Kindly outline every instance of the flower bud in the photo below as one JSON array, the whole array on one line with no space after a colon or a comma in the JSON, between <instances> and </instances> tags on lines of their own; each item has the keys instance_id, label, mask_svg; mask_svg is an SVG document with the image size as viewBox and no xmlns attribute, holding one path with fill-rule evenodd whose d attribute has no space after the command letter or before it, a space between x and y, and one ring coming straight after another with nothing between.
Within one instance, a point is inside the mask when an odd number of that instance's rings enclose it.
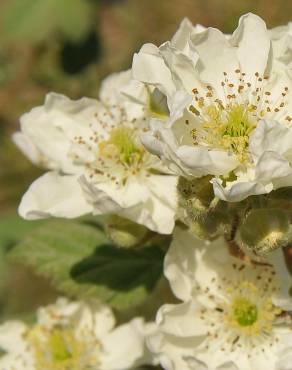
<instances>
[{"instance_id":1,"label":"flower bud","mask_svg":"<svg viewBox=\"0 0 292 370\"><path fill-rule=\"evenodd\" d=\"M288 215L283 211L279 209L265 208L260 209L255 209L250 212L240 226L237 233L237 241L240 247L249 251L252 251L256 254L260 255L281 247L285 247L292 239L292 232Z\"/></svg>"},{"instance_id":2,"label":"flower bud","mask_svg":"<svg viewBox=\"0 0 292 370\"><path fill-rule=\"evenodd\" d=\"M207 176L196 179L189 180L183 177L180 177L178 183L178 196L179 212L181 215L182 221L189 225L189 221L192 222L205 218L209 212L211 212L215 209L219 202L219 199L215 198L212 185L210 182L211 176Z\"/></svg>"},{"instance_id":3,"label":"flower bud","mask_svg":"<svg viewBox=\"0 0 292 370\"><path fill-rule=\"evenodd\" d=\"M129 220L116 215L111 215L105 225L105 230L107 235L112 242L118 246L122 248L130 248L136 246L144 238L148 231L148 229L143 226L133 222Z\"/></svg>"},{"instance_id":4,"label":"flower bud","mask_svg":"<svg viewBox=\"0 0 292 370\"><path fill-rule=\"evenodd\" d=\"M230 218L227 214L220 212L213 212L204 218L200 219L194 221L189 224L191 232L199 238L204 239L211 240L221 235L229 235L231 232L231 227L232 223Z\"/></svg>"}]
</instances>

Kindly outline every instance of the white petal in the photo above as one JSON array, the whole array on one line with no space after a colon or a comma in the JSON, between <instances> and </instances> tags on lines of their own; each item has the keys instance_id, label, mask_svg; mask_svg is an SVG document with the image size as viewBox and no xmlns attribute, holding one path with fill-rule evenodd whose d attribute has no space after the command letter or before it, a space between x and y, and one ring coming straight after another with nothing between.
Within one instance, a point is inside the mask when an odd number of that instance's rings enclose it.
<instances>
[{"instance_id":1,"label":"white petal","mask_svg":"<svg viewBox=\"0 0 292 370\"><path fill-rule=\"evenodd\" d=\"M286 331L288 328L288 333L285 334L280 336L280 341L279 345L278 358L276 365L276 369L279 370L292 370L292 335L291 331L286 325Z\"/></svg>"},{"instance_id":2,"label":"white petal","mask_svg":"<svg viewBox=\"0 0 292 370\"><path fill-rule=\"evenodd\" d=\"M188 343L189 347L180 345L181 340L171 336L166 336L158 332L158 333L150 337L147 342L148 346L152 352L156 355L163 369L172 370L190 370L188 363L184 360L192 354L191 343Z\"/></svg>"},{"instance_id":3,"label":"white petal","mask_svg":"<svg viewBox=\"0 0 292 370\"><path fill-rule=\"evenodd\" d=\"M75 318L72 314L71 321L71 325L74 324L77 336L82 340L82 337L86 331L91 330L95 335L98 340L102 340L104 336L108 335L110 331L114 328L115 324L115 318L113 313L110 307L106 306L96 299L93 299L87 302L80 302L78 315L75 314Z\"/></svg>"},{"instance_id":4,"label":"white petal","mask_svg":"<svg viewBox=\"0 0 292 370\"><path fill-rule=\"evenodd\" d=\"M197 51L200 57L198 65L198 71L200 74L201 80L210 84L215 88L218 98L225 100L223 88L221 87L221 83L224 78L223 72L227 72L230 83L234 81L236 77L235 71L239 66L235 48L231 46L224 34L217 29L209 28L206 31L192 35L191 38L192 47Z\"/></svg>"},{"instance_id":5,"label":"white petal","mask_svg":"<svg viewBox=\"0 0 292 370\"><path fill-rule=\"evenodd\" d=\"M259 182L266 183L270 182L274 179L285 177L292 174L292 168L287 160L282 156L276 152L266 151L262 155L259 159L257 165L255 169L255 174L256 178Z\"/></svg>"},{"instance_id":6,"label":"white petal","mask_svg":"<svg viewBox=\"0 0 292 370\"><path fill-rule=\"evenodd\" d=\"M156 120L151 120L151 127L152 131L151 133L141 137L143 143L150 152L157 155L161 158L163 163L167 166L172 173L179 174L190 174L190 170L186 169L178 157L176 153L177 148L179 147L177 138L176 137L174 131L168 128L165 128L163 122ZM159 139L155 138L157 133L159 135Z\"/></svg>"},{"instance_id":7,"label":"white petal","mask_svg":"<svg viewBox=\"0 0 292 370\"><path fill-rule=\"evenodd\" d=\"M149 103L150 97L149 97L151 89L147 86L139 81L131 79L128 84L124 85L121 90L121 95L125 98L125 102L124 102L126 114L130 121L137 118L141 117L143 118L149 108Z\"/></svg>"},{"instance_id":8,"label":"white petal","mask_svg":"<svg viewBox=\"0 0 292 370\"><path fill-rule=\"evenodd\" d=\"M102 345L103 350L101 356L101 361L100 370L121 370L130 368L136 365L143 364L145 360L145 356L146 352L144 331L143 326L145 325L142 319L137 318L128 323L120 326L119 326L103 338Z\"/></svg>"},{"instance_id":9,"label":"white petal","mask_svg":"<svg viewBox=\"0 0 292 370\"><path fill-rule=\"evenodd\" d=\"M203 337L207 334L208 330L208 326L205 324L204 320L200 319L200 312L203 307L194 299L193 300L181 304L173 305L167 304L162 306L159 310L157 314L157 323L159 326L159 330L166 334L171 334L169 335L185 338L192 338L194 347L202 342Z\"/></svg>"},{"instance_id":10,"label":"white petal","mask_svg":"<svg viewBox=\"0 0 292 370\"><path fill-rule=\"evenodd\" d=\"M190 170L193 175L198 177L210 174L218 175L222 175L227 174L235 168L238 164L237 160L234 157L223 151L215 150L208 150L208 148L202 146L198 146L192 147L183 145L178 148L176 152L177 156L185 166Z\"/></svg>"},{"instance_id":11,"label":"white petal","mask_svg":"<svg viewBox=\"0 0 292 370\"><path fill-rule=\"evenodd\" d=\"M201 287L202 291L208 290L209 294L220 297L224 294L219 288L220 283L218 283L224 276L230 276L232 273L232 264L237 260L229 254L226 241L222 238L218 238L205 247L198 250L196 254L196 266L193 270L194 278L197 284ZM206 306L210 306L214 310L214 303L209 298L207 294L195 294L195 290L193 293ZM217 283L213 282L217 280Z\"/></svg>"},{"instance_id":12,"label":"white petal","mask_svg":"<svg viewBox=\"0 0 292 370\"><path fill-rule=\"evenodd\" d=\"M111 309L108 307L104 305L100 305L99 307L95 307L94 317L95 325L95 331L96 337L101 339L106 335L114 328L115 322L115 318Z\"/></svg>"},{"instance_id":13,"label":"white petal","mask_svg":"<svg viewBox=\"0 0 292 370\"><path fill-rule=\"evenodd\" d=\"M284 310L288 311L292 311L292 298L290 294L292 287L292 277L287 267L282 249L278 249L267 256L268 262L272 264L276 271L280 286L280 291L275 292L273 299L274 304L280 307Z\"/></svg>"},{"instance_id":14,"label":"white petal","mask_svg":"<svg viewBox=\"0 0 292 370\"><path fill-rule=\"evenodd\" d=\"M178 120L184 116L186 109L191 104L193 97L188 93L182 90L177 90L168 100L168 104L170 112L170 119L168 123L167 121L167 126L170 126L169 127L173 124Z\"/></svg>"},{"instance_id":15,"label":"white petal","mask_svg":"<svg viewBox=\"0 0 292 370\"><path fill-rule=\"evenodd\" d=\"M136 80L131 79L128 84L124 85L121 90L121 93L130 100L131 100L136 103L141 105L145 105L148 101L149 97L149 89L142 83Z\"/></svg>"},{"instance_id":16,"label":"white petal","mask_svg":"<svg viewBox=\"0 0 292 370\"><path fill-rule=\"evenodd\" d=\"M118 209L130 208L144 202L148 200L148 190L143 184L139 182L139 179L132 178L128 180L124 186L120 185L116 185L114 181L109 181L93 184L95 183L90 183L84 176L80 178L80 183L87 192L90 198L89 199L94 205L96 211L100 211L102 213L106 212L106 211L109 206L108 212L114 210L115 208ZM111 202L107 204L105 200L110 198Z\"/></svg>"},{"instance_id":17,"label":"white petal","mask_svg":"<svg viewBox=\"0 0 292 370\"><path fill-rule=\"evenodd\" d=\"M208 369L207 365L203 362L199 360L194 357L185 357L185 361L186 361L188 365L190 370L208 370Z\"/></svg>"},{"instance_id":18,"label":"white petal","mask_svg":"<svg viewBox=\"0 0 292 370\"><path fill-rule=\"evenodd\" d=\"M255 79L255 73L257 72L263 77L268 61L270 46L270 38L267 31L265 23L262 19L254 14L251 13L244 15L240 18L238 28L236 29L231 37L230 42L233 46L237 46L237 55L242 71L246 74L248 81L253 82Z\"/></svg>"},{"instance_id":19,"label":"white petal","mask_svg":"<svg viewBox=\"0 0 292 370\"><path fill-rule=\"evenodd\" d=\"M279 154L283 155L292 148L292 129L284 124L276 121L267 120L263 120L258 123L256 128L253 132L250 138L250 151L253 156L258 159L264 152L269 151L273 151Z\"/></svg>"},{"instance_id":20,"label":"white petal","mask_svg":"<svg viewBox=\"0 0 292 370\"><path fill-rule=\"evenodd\" d=\"M164 149L165 144L164 144L151 133L144 133L146 134L142 134L140 138L142 143L150 153L151 153L158 156L162 156Z\"/></svg>"},{"instance_id":21,"label":"white petal","mask_svg":"<svg viewBox=\"0 0 292 370\"><path fill-rule=\"evenodd\" d=\"M126 208L134 206L138 204L147 200L148 196L148 189L138 180L140 179L130 178L124 186L117 186L114 182L110 182L100 183L96 185L98 189L103 191L105 193L122 208Z\"/></svg>"},{"instance_id":22,"label":"white petal","mask_svg":"<svg viewBox=\"0 0 292 370\"><path fill-rule=\"evenodd\" d=\"M163 368L170 370L191 370L186 359L191 357L196 349L196 347L202 343L207 333L207 329L200 317L199 313L202 307L198 304L194 302L188 302L178 305L166 305L162 306L157 315L158 332L151 336L148 341L149 349L157 355Z\"/></svg>"},{"instance_id":23,"label":"white petal","mask_svg":"<svg viewBox=\"0 0 292 370\"><path fill-rule=\"evenodd\" d=\"M151 193L151 200L153 204L152 209L149 210L152 215L153 220L156 226L157 232L165 234L169 234L173 231L177 209L177 177L168 175L152 175L147 179L147 183L146 185Z\"/></svg>"},{"instance_id":24,"label":"white petal","mask_svg":"<svg viewBox=\"0 0 292 370\"><path fill-rule=\"evenodd\" d=\"M105 103L108 104L115 104L118 99L119 101L120 97L120 93L123 87L130 81L131 77L131 70L128 70L120 72L111 74L102 81L99 93L100 100Z\"/></svg>"},{"instance_id":25,"label":"white petal","mask_svg":"<svg viewBox=\"0 0 292 370\"><path fill-rule=\"evenodd\" d=\"M75 218L91 212L92 207L86 200L82 190L78 182L77 176L63 176L53 172L48 172L33 183L23 197L19 209L19 213L23 218L33 220L52 216L56 217Z\"/></svg>"},{"instance_id":26,"label":"white petal","mask_svg":"<svg viewBox=\"0 0 292 370\"><path fill-rule=\"evenodd\" d=\"M277 370L292 370L292 353L288 354L283 358L280 359L277 364Z\"/></svg>"},{"instance_id":27,"label":"white petal","mask_svg":"<svg viewBox=\"0 0 292 370\"><path fill-rule=\"evenodd\" d=\"M226 187L221 184L223 184L222 180L218 178L215 178L210 181L212 182L215 196L223 200L231 202L238 202L246 198L251 195L255 195L264 194L268 193L273 190L273 185L271 184L264 185L255 181L246 181L242 182L240 180L229 183Z\"/></svg>"},{"instance_id":28,"label":"white petal","mask_svg":"<svg viewBox=\"0 0 292 370\"><path fill-rule=\"evenodd\" d=\"M176 177L164 175L160 176L152 175L144 182L148 192L148 197L146 201L131 207L122 209L119 213L120 215L145 226L151 230L163 234L169 234L172 232L174 225L176 213ZM162 196L163 191L164 195Z\"/></svg>"},{"instance_id":29,"label":"white petal","mask_svg":"<svg viewBox=\"0 0 292 370\"><path fill-rule=\"evenodd\" d=\"M193 53L192 58L189 57L184 53L172 46L170 42L165 42L160 48L161 55L162 55L165 62L172 74L173 81L174 81L177 88L185 89L187 92L191 93L192 89L199 86L199 82L195 70L195 66L198 60L198 56Z\"/></svg>"},{"instance_id":30,"label":"white petal","mask_svg":"<svg viewBox=\"0 0 292 370\"><path fill-rule=\"evenodd\" d=\"M194 275L194 266L196 266L196 248L201 248L205 247L205 243L204 243L191 234L177 227L174 232L173 236L173 240L166 255L164 263L164 273L170 283L172 290L178 299L185 301L191 298L192 291L196 283Z\"/></svg>"},{"instance_id":31,"label":"white petal","mask_svg":"<svg viewBox=\"0 0 292 370\"><path fill-rule=\"evenodd\" d=\"M250 362L250 370L257 369L270 369L268 368L275 369L275 368L276 363L278 354L271 350L266 350L265 353L261 353L260 351L251 357ZM243 367L239 369L242 370L246 370Z\"/></svg>"},{"instance_id":32,"label":"white petal","mask_svg":"<svg viewBox=\"0 0 292 370\"><path fill-rule=\"evenodd\" d=\"M238 366L237 366L232 362L227 362L222 365L216 368L216 370L239 370Z\"/></svg>"},{"instance_id":33,"label":"white petal","mask_svg":"<svg viewBox=\"0 0 292 370\"><path fill-rule=\"evenodd\" d=\"M113 213L118 214L142 225L158 233L167 234L171 233L174 225L176 210L176 177L165 175L153 175L148 178L130 182L123 187L116 187L113 183L95 184L90 184L84 177L80 179L81 186L87 195L87 198L94 208L94 212L98 214L107 213Z\"/></svg>"},{"instance_id":34,"label":"white petal","mask_svg":"<svg viewBox=\"0 0 292 370\"><path fill-rule=\"evenodd\" d=\"M8 321L0 326L0 349L7 351L0 358L0 370L34 370L34 362L33 355L31 351L28 343L25 339L25 335L27 331L27 327L24 323L17 321Z\"/></svg>"},{"instance_id":35,"label":"white petal","mask_svg":"<svg viewBox=\"0 0 292 370\"><path fill-rule=\"evenodd\" d=\"M24 351L26 344L23 338L24 335L27 330L27 326L23 323L19 321L8 321L3 323L0 327L0 348L1 348L8 352L20 352Z\"/></svg>"},{"instance_id":36,"label":"white petal","mask_svg":"<svg viewBox=\"0 0 292 370\"><path fill-rule=\"evenodd\" d=\"M184 18L180 24L179 28L178 29L172 38L171 43L173 47L179 50L184 51L185 49L188 45L189 38L194 28L191 22L188 18Z\"/></svg>"},{"instance_id":37,"label":"white petal","mask_svg":"<svg viewBox=\"0 0 292 370\"><path fill-rule=\"evenodd\" d=\"M273 188L276 189L284 187L288 187L292 186L292 174L288 174L290 175L281 178L273 179Z\"/></svg>"},{"instance_id":38,"label":"white petal","mask_svg":"<svg viewBox=\"0 0 292 370\"><path fill-rule=\"evenodd\" d=\"M37 311L37 323L47 329L51 329L53 327L57 325L68 325L71 321L74 316L79 313L82 308L81 302L70 302L67 298L63 297L59 297L56 302L47 306L41 307Z\"/></svg>"},{"instance_id":39,"label":"white petal","mask_svg":"<svg viewBox=\"0 0 292 370\"><path fill-rule=\"evenodd\" d=\"M133 77L138 80L145 83L152 84L157 87L166 95L171 96L175 89L171 74L162 57L157 47L151 44L146 44L141 48L140 52L134 55L132 68L133 72Z\"/></svg>"},{"instance_id":40,"label":"white petal","mask_svg":"<svg viewBox=\"0 0 292 370\"><path fill-rule=\"evenodd\" d=\"M230 267L233 261L228 251L226 243L223 238L219 238L209 243L200 240L188 232L177 227L174 232L173 236L173 240L167 253L165 259L164 268L164 272L169 281L174 294L180 299L184 301L189 301L193 296L197 297L196 287L200 286L203 290L207 288L210 290L215 289L211 293L218 294L216 283L214 286L213 280Z\"/></svg>"},{"instance_id":41,"label":"white petal","mask_svg":"<svg viewBox=\"0 0 292 370\"><path fill-rule=\"evenodd\" d=\"M50 169L60 169L67 173L73 173L77 171L76 167L68 155L69 150L75 136L86 134L90 136L91 130L89 126L91 122L95 119L94 115L100 108L100 103L96 100L84 98L78 101L73 101L62 95L52 93L47 95L43 106L33 108L30 112L25 114L20 118L22 135L27 136L27 142L33 144L40 154L40 164L45 166ZM24 141L23 138L20 143L20 148L26 152L28 157L32 157L31 151L23 145ZM16 144L20 142L16 135ZM38 159L34 156L34 160Z\"/></svg>"},{"instance_id":42,"label":"white petal","mask_svg":"<svg viewBox=\"0 0 292 370\"><path fill-rule=\"evenodd\" d=\"M119 213L122 209L118 203L111 198L108 194L98 188L95 184L91 184L85 177L86 176L81 176L78 180L80 185L83 190L87 200L92 206L94 214Z\"/></svg>"},{"instance_id":43,"label":"white petal","mask_svg":"<svg viewBox=\"0 0 292 370\"><path fill-rule=\"evenodd\" d=\"M12 137L13 141L25 156L26 155L29 160L33 163L37 165L44 164L46 164L46 160L43 157L41 153L29 136L26 135L21 132L17 132L12 135Z\"/></svg>"}]
</instances>

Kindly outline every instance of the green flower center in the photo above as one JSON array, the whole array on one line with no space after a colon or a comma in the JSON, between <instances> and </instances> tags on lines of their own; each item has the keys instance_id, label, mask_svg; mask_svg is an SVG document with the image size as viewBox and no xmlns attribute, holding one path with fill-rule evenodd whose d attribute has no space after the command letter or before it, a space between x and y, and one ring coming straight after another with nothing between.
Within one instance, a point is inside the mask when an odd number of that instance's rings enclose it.
<instances>
[{"instance_id":1,"label":"green flower center","mask_svg":"<svg viewBox=\"0 0 292 370\"><path fill-rule=\"evenodd\" d=\"M258 317L258 310L257 306L247 299L242 297L239 297L234 300L233 305L233 315L235 320L239 325L244 327L249 326L251 326L257 321Z\"/></svg>"},{"instance_id":2,"label":"green flower center","mask_svg":"<svg viewBox=\"0 0 292 370\"><path fill-rule=\"evenodd\" d=\"M230 325L243 335L249 337L258 337L264 333L266 334L271 332L276 318L282 311L276 306L272 302L271 296L274 291L278 289L278 285L273 283L273 279L271 279L274 271L273 269L262 271L262 281L271 280L268 284L262 285L255 285L254 283L244 279L238 283L228 285L226 291L228 293L230 300L228 304L223 309L226 313L226 318L228 325Z\"/></svg>"},{"instance_id":3,"label":"green flower center","mask_svg":"<svg viewBox=\"0 0 292 370\"><path fill-rule=\"evenodd\" d=\"M81 370L90 369L93 365L97 367L98 363L96 355L98 353L99 347L97 343L89 341L78 340L73 330L69 328L55 328L51 330L46 330L37 326L30 332L28 337L34 351L35 357L35 366L36 370Z\"/></svg>"},{"instance_id":4,"label":"green flower center","mask_svg":"<svg viewBox=\"0 0 292 370\"><path fill-rule=\"evenodd\" d=\"M115 128L111 131L109 139L104 141L99 144L99 149L102 155L109 158L117 158L119 161L128 166L133 166L141 161L144 153L144 150L142 146L138 145L135 139L135 132L131 128L123 127Z\"/></svg>"},{"instance_id":5,"label":"green flower center","mask_svg":"<svg viewBox=\"0 0 292 370\"><path fill-rule=\"evenodd\" d=\"M226 113L227 116L225 121L223 120L219 125L219 131L226 142L227 146L236 152L244 150L248 146L248 142L250 134L257 124L251 119L250 114L252 108L247 107L243 105L236 105L231 106Z\"/></svg>"},{"instance_id":6,"label":"green flower center","mask_svg":"<svg viewBox=\"0 0 292 370\"><path fill-rule=\"evenodd\" d=\"M195 87L192 91L193 95L193 99L192 103L189 107L189 112L196 116L196 120L186 119L185 122L190 130L190 136L194 145L202 145L233 153L237 157L238 161L243 163L250 161L249 144L250 135L256 127L259 121L265 117L274 119L275 115L281 114L285 121L292 122L292 117L287 115L288 97L289 90L287 86L281 91L280 98L275 100L271 91L268 90L268 86L269 76L260 74L256 71L251 82L247 78L246 73L240 69L235 69L230 75L226 72L222 72L222 79L220 84L222 89L221 100L213 86L209 85L199 87Z\"/></svg>"},{"instance_id":7,"label":"green flower center","mask_svg":"<svg viewBox=\"0 0 292 370\"><path fill-rule=\"evenodd\" d=\"M48 348L50 348L50 351L52 355L53 361L57 362L61 362L69 360L72 356L71 347L72 347L73 339L71 333L66 332L64 333L56 328L51 334L48 340Z\"/></svg>"},{"instance_id":8,"label":"green flower center","mask_svg":"<svg viewBox=\"0 0 292 370\"><path fill-rule=\"evenodd\" d=\"M254 107L247 105L234 103L224 108L219 105L210 105L204 108L203 111L204 120L201 132L196 129L193 133L193 138L197 142L202 142L208 145L226 150L234 153L242 163L248 159L248 148L250 135L256 126L258 118L254 114Z\"/></svg>"}]
</instances>

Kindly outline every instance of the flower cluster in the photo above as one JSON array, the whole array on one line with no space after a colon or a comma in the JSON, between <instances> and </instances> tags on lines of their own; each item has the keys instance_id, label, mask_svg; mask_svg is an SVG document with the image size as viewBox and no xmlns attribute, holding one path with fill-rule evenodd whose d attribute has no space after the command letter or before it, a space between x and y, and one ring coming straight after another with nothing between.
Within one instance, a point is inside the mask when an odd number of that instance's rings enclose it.
<instances>
[{"instance_id":1,"label":"flower cluster","mask_svg":"<svg viewBox=\"0 0 292 370\"><path fill-rule=\"evenodd\" d=\"M139 102L122 101L121 92L123 87L134 95L136 88L130 80L130 71L111 76L104 81L100 93L100 100L84 98L78 101L73 101L64 96L53 93L47 96L44 106L35 108L21 117L21 132L14 135L14 141L25 154L35 163L50 171L33 183L23 198L19 210L20 215L27 219L45 218L49 216L73 218L89 213L97 214L114 213L121 215L160 233L170 233L174 227L175 208L176 176L172 175L161 163L142 146L140 136L147 127L147 122L150 94L146 88L140 86L141 94ZM167 185L168 192L163 191Z\"/></svg>"},{"instance_id":2,"label":"flower cluster","mask_svg":"<svg viewBox=\"0 0 292 370\"><path fill-rule=\"evenodd\" d=\"M37 324L30 328L21 323L6 323L0 329L0 344L6 354L0 359L0 369L74 370L81 369L121 370L141 364L159 364L167 370L292 370L292 278L289 272L289 253L292 240L291 212L292 160L292 24L268 30L263 20L252 13L240 17L238 28L229 36L216 29L195 25L185 18L171 40L158 47L147 43L134 56L131 70L108 76L103 82L98 100L84 98L76 102L54 93L48 95L43 106L35 108L21 117L21 131L14 135L14 141L30 160L48 171L31 185L21 202L18 213L29 220L51 217L75 218L87 214L113 216L105 228L113 242L122 247L140 249L149 230L156 243L165 251L164 273L170 285L176 304L165 304L158 310L155 328L138 318L113 330L113 315L104 306L58 301L56 305L39 311Z\"/></svg>"},{"instance_id":3,"label":"flower cluster","mask_svg":"<svg viewBox=\"0 0 292 370\"><path fill-rule=\"evenodd\" d=\"M225 241L221 237L207 246L184 230L177 229L174 234L174 238L165 261L165 273L177 298L183 301L179 304L167 304L161 307L157 315L158 331L149 339L149 345L152 351L157 354L163 367L168 370L219 370L290 369L292 361L292 322L288 312L292 307L292 301L288 291L282 288L288 283L291 287L291 278L286 268L282 254L277 252L266 264L255 264L250 261L231 256Z\"/></svg>"},{"instance_id":4,"label":"flower cluster","mask_svg":"<svg viewBox=\"0 0 292 370\"><path fill-rule=\"evenodd\" d=\"M178 171L186 176L200 177L206 175L211 175L215 194L221 199L234 202L242 200L251 195L268 193L274 189L291 185L291 175L289 153L291 149L291 113L290 92L291 71L287 54L289 50L289 37L288 32L279 36L280 31L268 32L263 21L254 15L248 14L240 19L239 26L231 36L227 36L212 28L199 32L193 30L188 22L184 22L173 41L165 43L158 48L152 45L145 45L134 58L133 71L134 76L148 84L154 84L166 94L170 102L170 118L166 124L157 119L152 124L152 132L144 136L144 143L149 150L158 153L167 162L175 162ZM154 69L161 72L153 74ZM157 74L159 79L154 79Z\"/></svg>"},{"instance_id":5,"label":"flower cluster","mask_svg":"<svg viewBox=\"0 0 292 370\"><path fill-rule=\"evenodd\" d=\"M56 303L39 309L37 313L37 319L35 324L29 326L19 321L9 321L0 326L0 345L5 354L0 359L0 370L88 370L92 369L105 370L121 370L145 363L153 363L152 358L145 345L145 337L154 331L154 324L146 324L142 318L136 318L128 323L115 327L115 319L112 312L108 307L96 302L85 303L81 302L70 302L64 298L59 298Z\"/></svg>"}]
</instances>

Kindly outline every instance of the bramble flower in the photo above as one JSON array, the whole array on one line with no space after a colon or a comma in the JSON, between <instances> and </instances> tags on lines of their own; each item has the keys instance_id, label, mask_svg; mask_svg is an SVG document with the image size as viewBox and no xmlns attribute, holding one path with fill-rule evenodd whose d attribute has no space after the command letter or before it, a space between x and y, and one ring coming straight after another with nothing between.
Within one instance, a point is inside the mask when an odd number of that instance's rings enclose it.
<instances>
[{"instance_id":1,"label":"bramble flower","mask_svg":"<svg viewBox=\"0 0 292 370\"><path fill-rule=\"evenodd\" d=\"M151 362L152 360L145 346L144 340L146 335L153 331L152 324L145 324L142 319L137 318L114 329L115 320L110 309L104 306L91 306L82 302L70 302L60 297L55 304L42 308L38 312L37 323L30 327L20 322L8 322L0 326L0 345L5 354L0 358L0 370L87 370L91 369L102 370L123 370L133 366Z\"/></svg>"},{"instance_id":2,"label":"bramble flower","mask_svg":"<svg viewBox=\"0 0 292 370\"><path fill-rule=\"evenodd\" d=\"M269 263L275 259L270 256L270 260L263 263L255 263L231 256L223 239L218 239L209 245L205 244L186 232L177 229L165 262L165 273L169 280L174 293L184 303L162 306L157 315L158 332L149 339L150 349L159 356L162 366L168 370L252 370L256 369L281 370L290 368L292 357L292 328L290 314L285 310L291 310L292 302L287 289L292 282L280 251L275 254L276 267ZM284 270L289 280L284 278ZM280 269L283 275L279 274Z\"/></svg>"},{"instance_id":3,"label":"bramble flower","mask_svg":"<svg viewBox=\"0 0 292 370\"><path fill-rule=\"evenodd\" d=\"M27 328L25 324L21 322L16 321L12 321L3 323L0 327L0 369L3 370L32 370L34 367L33 359L31 351L28 349L26 341L24 339L24 335L26 334Z\"/></svg>"},{"instance_id":4,"label":"bramble flower","mask_svg":"<svg viewBox=\"0 0 292 370\"><path fill-rule=\"evenodd\" d=\"M215 194L218 198L228 201L240 201L251 195L264 194L281 187L291 186L292 182L291 152L292 148L292 109L290 101L291 79L291 70L287 67L292 60L288 34L268 31L263 20L251 13L241 17L238 27L231 36L227 36L216 29L210 28L200 32L188 28L189 32L185 34L184 43L166 42L158 48L150 44L144 45L139 53L135 55L133 63L133 76L141 82L157 87L167 98L170 115L168 120L153 119L151 123L151 131L143 135L143 143L153 153L161 157L171 170L188 178L212 175L212 182Z\"/></svg>"},{"instance_id":5,"label":"bramble flower","mask_svg":"<svg viewBox=\"0 0 292 370\"><path fill-rule=\"evenodd\" d=\"M292 39L292 21L287 24L288 25L276 27L270 30L270 34L273 46L275 62L280 63L282 67L289 69L291 68L291 59L292 45L291 47Z\"/></svg>"},{"instance_id":6,"label":"bramble flower","mask_svg":"<svg viewBox=\"0 0 292 370\"><path fill-rule=\"evenodd\" d=\"M97 214L112 213L121 215L160 233L169 233L173 230L176 208L176 177L168 173L157 158L146 151L142 145L139 136L147 128L148 120L146 109L148 102L145 90L140 104L124 100L119 91L130 82L130 70L108 77L102 84L99 101L85 98L78 101L73 101L64 96L52 93L47 96L44 105L36 108L21 117L21 132L14 134L14 141L31 161L50 170L50 171L34 182L24 196L19 208L20 215L28 220L51 216L73 218L89 213ZM142 102L144 98L144 108Z\"/></svg>"}]
</instances>

